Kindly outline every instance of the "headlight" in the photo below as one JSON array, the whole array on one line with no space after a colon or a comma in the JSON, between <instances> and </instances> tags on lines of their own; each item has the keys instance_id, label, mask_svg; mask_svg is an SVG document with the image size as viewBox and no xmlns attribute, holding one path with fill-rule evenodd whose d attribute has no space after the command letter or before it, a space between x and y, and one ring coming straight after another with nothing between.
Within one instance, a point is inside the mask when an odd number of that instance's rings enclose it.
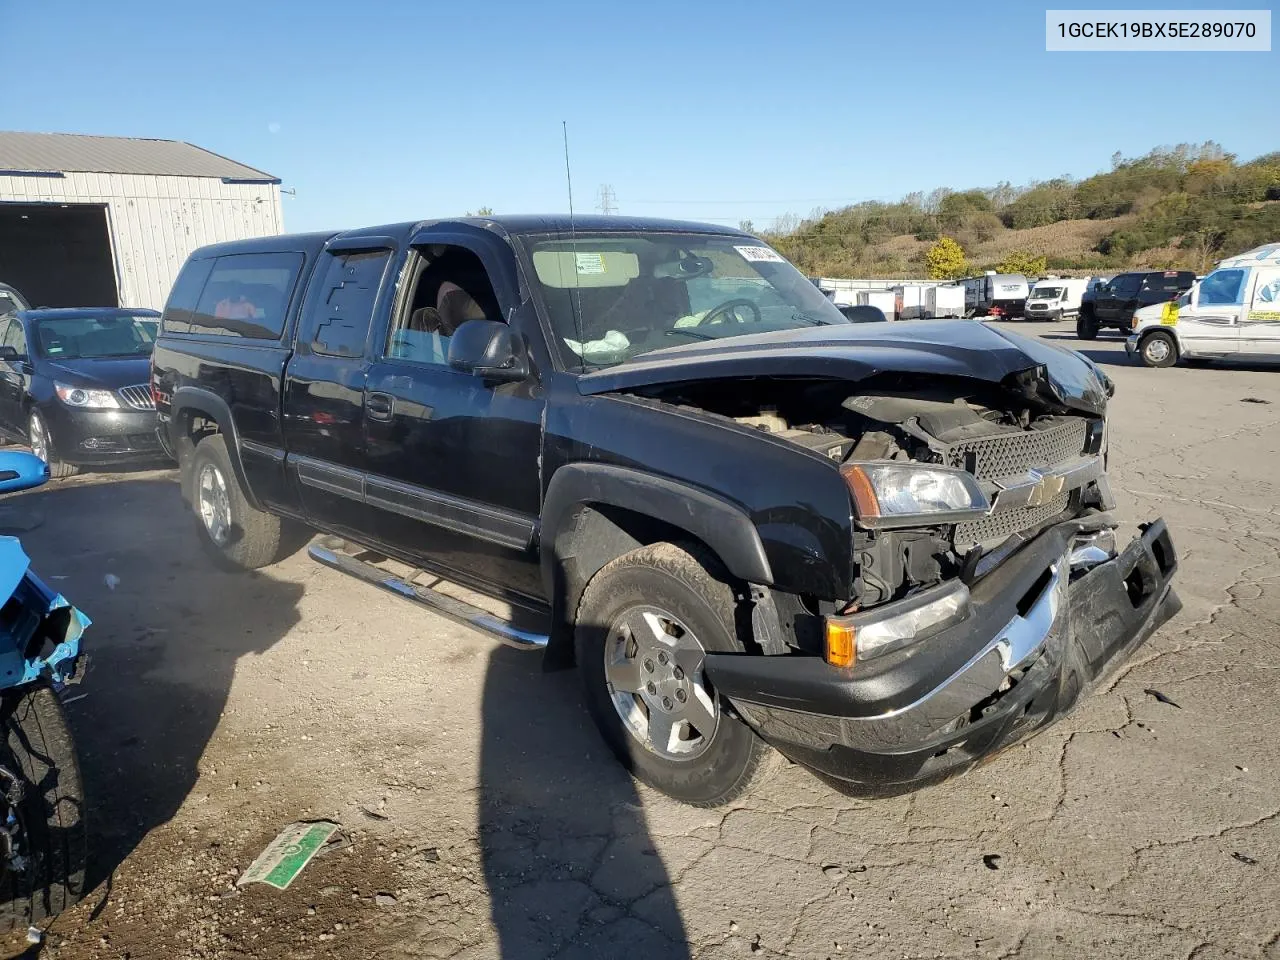
<instances>
[{"instance_id":1,"label":"headlight","mask_svg":"<svg viewBox=\"0 0 1280 960\"><path fill-rule=\"evenodd\" d=\"M120 405L113 391L85 388L55 383L55 390L60 400L69 406L84 409L118 409Z\"/></svg>"},{"instance_id":2,"label":"headlight","mask_svg":"<svg viewBox=\"0 0 1280 960\"><path fill-rule=\"evenodd\" d=\"M841 471L852 493L859 522L866 527L881 528L957 522L974 519L988 513L991 504L971 473L956 468L890 462L845 463Z\"/></svg>"}]
</instances>

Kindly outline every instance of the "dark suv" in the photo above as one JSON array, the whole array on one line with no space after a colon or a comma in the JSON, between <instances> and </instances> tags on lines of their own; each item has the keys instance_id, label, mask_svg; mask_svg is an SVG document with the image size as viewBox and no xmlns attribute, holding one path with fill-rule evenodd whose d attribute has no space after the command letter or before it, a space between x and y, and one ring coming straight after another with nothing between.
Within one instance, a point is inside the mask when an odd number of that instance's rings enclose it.
<instances>
[{"instance_id":1,"label":"dark suv","mask_svg":"<svg viewBox=\"0 0 1280 960\"><path fill-rule=\"evenodd\" d=\"M694 804L722 804L746 790L772 748L867 792L900 791L956 773L1051 722L1175 611L1173 546L1161 520L1118 547L1105 470L1108 378L1075 352L974 322L850 323L812 284L760 239L715 226L622 218L499 217L403 223L346 232L255 239L196 250L179 275L164 313L152 378L162 440L176 455L199 537L219 562L245 569L269 564L318 529L332 536L311 546L314 559L564 666L576 662L599 731L630 771L669 795ZM427 572L508 602L514 614L503 619L422 582Z\"/></svg>"},{"instance_id":2,"label":"dark suv","mask_svg":"<svg viewBox=\"0 0 1280 960\"><path fill-rule=\"evenodd\" d=\"M1120 274L1087 292L1084 296L1077 321L1077 335L1080 339L1095 340L1100 330L1109 327L1128 333L1134 312L1143 307L1176 299L1194 284L1196 277L1193 271L1150 271Z\"/></svg>"}]
</instances>

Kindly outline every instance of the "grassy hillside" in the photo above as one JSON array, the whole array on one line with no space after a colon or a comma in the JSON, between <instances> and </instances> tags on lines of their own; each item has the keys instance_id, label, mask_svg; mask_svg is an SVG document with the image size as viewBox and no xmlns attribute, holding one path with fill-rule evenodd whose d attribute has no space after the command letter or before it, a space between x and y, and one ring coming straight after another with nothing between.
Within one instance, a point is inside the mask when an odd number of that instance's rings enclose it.
<instances>
[{"instance_id":1,"label":"grassy hillside","mask_svg":"<svg viewBox=\"0 0 1280 960\"><path fill-rule=\"evenodd\" d=\"M1047 268L1060 272L1116 271L1136 267L1207 269L1217 260L1265 242L1280 240L1280 151L1242 163L1213 143L1156 149L1139 158L1113 157L1111 170L1079 181L1063 178L1017 187L1005 183L993 188L913 194L894 204L867 202L813 216L787 231L765 236L807 273L814 275L880 277L927 276L924 254L940 236L954 237L964 249L967 270L992 269L1009 254L1045 255Z\"/></svg>"}]
</instances>

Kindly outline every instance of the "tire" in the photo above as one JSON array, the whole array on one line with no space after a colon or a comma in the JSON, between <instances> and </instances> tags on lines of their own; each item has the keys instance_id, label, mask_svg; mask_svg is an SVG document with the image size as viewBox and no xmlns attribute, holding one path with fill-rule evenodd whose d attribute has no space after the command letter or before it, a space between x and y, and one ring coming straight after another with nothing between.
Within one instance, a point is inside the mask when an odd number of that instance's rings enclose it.
<instances>
[{"instance_id":1,"label":"tire","mask_svg":"<svg viewBox=\"0 0 1280 960\"><path fill-rule=\"evenodd\" d=\"M222 434L213 434L200 441L192 455L189 482L184 488L190 490L192 508L202 543L217 562L226 569L237 571L253 570L272 564L282 557L296 541L293 528L280 518L252 507L248 502L237 480Z\"/></svg>"},{"instance_id":2,"label":"tire","mask_svg":"<svg viewBox=\"0 0 1280 960\"><path fill-rule=\"evenodd\" d=\"M1138 346L1138 353L1143 363L1149 367L1162 368L1172 366L1177 362L1178 354L1176 343L1171 335L1166 332L1157 330L1145 336Z\"/></svg>"},{"instance_id":3,"label":"tire","mask_svg":"<svg viewBox=\"0 0 1280 960\"><path fill-rule=\"evenodd\" d=\"M1078 338L1084 340L1096 340L1100 329L1096 317L1090 312L1083 312L1077 317L1076 326L1076 333Z\"/></svg>"},{"instance_id":4,"label":"tire","mask_svg":"<svg viewBox=\"0 0 1280 960\"><path fill-rule=\"evenodd\" d=\"M12 810L18 821L17 851L27 861L21 873L0 866L0 933L11 933L54 916L74 904L83 894L87 847L83 786L74 746L61 704L49 686L39 685L8 692L1 709L4 742L0 743L0 766L14 777L3 776L0 791L12 792L14 781L22 788L21 799L14 805L4 799L5 816Z\"/></svg>"},{"instance_id":5,"label":"tire","mask_svg":"<svg viewBox=\"0 0 1280 960\"><path fill-rule=\"evenodd\" d=\"M43 417L38 410L32 409L28 419L28 440L34 454L45 460L49 466L51 479L62 479L77 475L80 471L79 465L67 463L56 459L53 452L55 448L50 431Z\"/></svg>"},{"instance_id":6,"label":"tire","mask_svg":"<svg viewBox=\"0 0 1280 960\"><path fill-rule=\"evenodd\" d=\"M744 652L735 632L736 597L718 560L699 547L660 543L635 550L609 563L589 581L578 608L575 623L575 648L587 706L607 744L627 770L641 781L672 798L699 807L721 806L742 795L771 768L772 750L722 701L701 674L701 651ZM663 710L648 707L642 692L628 693L617 689L606 673L606 659L631 665L631 676L648 679L648 689L679 714L715 717L705 727L683 720L668 728L667 750L654 745L661 741L650 733L650 744L641 739L614 699L628 702L631 717L651 731L661 724ZM628 634L628 623L653 623L649 616L674 620L675 629L662 634L662 642L644 641L658 653L644 658L638 631ZM664 642L672 644L670 660L662 661ZM698 668L682 676L679 666L698 663ZM635 646L636 655L629 659L624 651ZM683 708L674 699L684 692Z\"/></svg>"}]
</instances>

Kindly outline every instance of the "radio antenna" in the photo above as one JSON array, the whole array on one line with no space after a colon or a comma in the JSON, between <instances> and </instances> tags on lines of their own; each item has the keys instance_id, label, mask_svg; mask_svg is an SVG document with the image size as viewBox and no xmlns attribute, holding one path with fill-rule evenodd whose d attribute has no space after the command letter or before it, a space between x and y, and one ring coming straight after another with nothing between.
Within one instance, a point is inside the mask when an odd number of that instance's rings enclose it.
<instances>
[{"instance_id":1,"label":"radio antenna","mask_svg":"<svg viewBox=\"0 0 1280 960\"><path fill-rule=\"evenodd\" d=\"M570 301L576 336L583 352L580 357L582 367L586 368L585 343L581 319L581 303L580 288L578 284L578 253L576 243L576 233L572 187L569 145L567 133L567 121L562 120L562 129L565 159L566 179L568 192L570 237L574 263L573 270L573 294Z\"/></svg>"}]
</instances>

